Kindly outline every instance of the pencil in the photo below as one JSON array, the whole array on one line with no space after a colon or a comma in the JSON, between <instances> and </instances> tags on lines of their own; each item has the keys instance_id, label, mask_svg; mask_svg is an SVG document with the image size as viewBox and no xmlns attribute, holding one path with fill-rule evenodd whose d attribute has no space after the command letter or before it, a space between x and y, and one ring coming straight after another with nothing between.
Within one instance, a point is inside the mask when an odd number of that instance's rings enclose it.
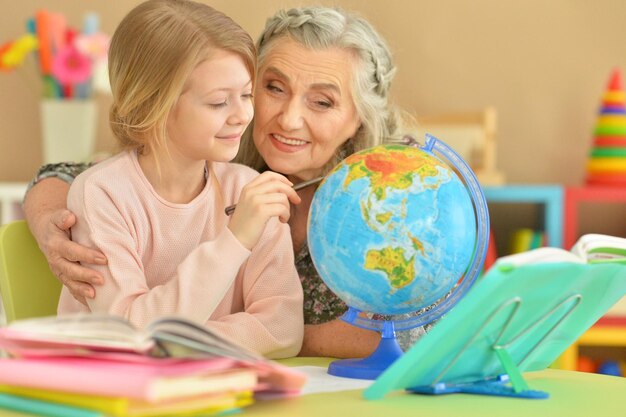
<instances>
[{"instance_id":1,"label":"pencil","mask_svg":"<svg viewBox=\"0 0 626 417\"><path fill-rule=\"evenodd\" d=\"M297 191L310 185L316 184L317 183L321 181L325 177L321 176L297 184L293 186L293 190ZM236 207L236 203L225 208L225 214L229 216L233 213Z\"/></svg>"}]
</instances>

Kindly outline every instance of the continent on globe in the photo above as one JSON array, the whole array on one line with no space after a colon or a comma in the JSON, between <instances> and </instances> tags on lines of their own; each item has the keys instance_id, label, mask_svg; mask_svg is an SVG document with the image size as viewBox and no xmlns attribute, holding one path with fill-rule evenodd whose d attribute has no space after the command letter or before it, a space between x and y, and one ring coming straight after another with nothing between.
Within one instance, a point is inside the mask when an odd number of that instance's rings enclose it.
<instances>
[{"instance_id":1,"label":"continent on globe","mask_svg":"<svg viewBox=\"0 0 626 417\"><path fill-rule=\"evenodd\" d=\"M344 162L350 167L344 186L348 187L352 181L364 177L370 177L373 192L379 200L385 199L386 191L389 187L399 190L407 189L413 184L414 176L427 177L434 177L438 175L437 166L445 167L444 163L434 164L432 160L424 160L420 163L419 159L426 159L429 155L423 152L419 154L406 153L404 148L396 151L390 150L384 153L365 150L365 151L348 156Z\"/></svg>"},{"instance_id":2,"label":"continent on globe","mask_svg":"<svg viewBox=\"0 0 626 417\"><path fill-rule=\"evenodd\" d=\"M390 285L395 288L401 288L411 283L414 278L414 259L405 259L404 254L404 249L400 247L394 248L388 247L381 250L372 249L366 253L365 268L369 270L376 270L384 272L388 277Z\"/></svg>"}]
</instances>

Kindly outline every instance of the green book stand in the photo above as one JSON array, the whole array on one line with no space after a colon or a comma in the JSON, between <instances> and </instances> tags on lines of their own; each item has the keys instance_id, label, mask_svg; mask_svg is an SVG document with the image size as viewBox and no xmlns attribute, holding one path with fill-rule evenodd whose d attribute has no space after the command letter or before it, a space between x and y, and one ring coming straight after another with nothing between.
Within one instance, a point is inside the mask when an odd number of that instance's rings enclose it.
<instances>
[{"instance_id":1,"label":"green book stand","mask_svg":"<svg viewBox=\"0 0 626 417\"><path fill-rule=\"evenodd\" d=\"M496 264L438 324L386 370L364 393L366 399L379 399L394 390L405 389L410 392L426 394L465 393L512 396L526 398L548 398L548 393L530 390L521 372L543 370L552 363L614 304L626 293L626 265L619 263L580 264L572 263L541 263L516 267Z\"/></svg>"}]
</instances>

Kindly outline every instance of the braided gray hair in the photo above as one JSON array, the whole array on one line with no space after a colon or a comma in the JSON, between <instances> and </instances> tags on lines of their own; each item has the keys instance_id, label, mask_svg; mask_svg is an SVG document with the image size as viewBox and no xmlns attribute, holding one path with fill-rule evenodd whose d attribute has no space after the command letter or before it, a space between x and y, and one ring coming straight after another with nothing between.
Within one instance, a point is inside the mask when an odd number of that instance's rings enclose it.
<instances>
[{"instance_id":1,"label":"braided gray hair","mask_svg":"<svg viewBox=\"0 0 626 417\"><path fill-rule=\"evenodd\" d=\"M385 41L367 21L357 15L333 8L312 6L281 10L267 20L264 30L257 42L258 60L258 68L262 67L265 60L275 43L281 39L288 38L308 48L316 50L337 47L353 52L356 58L352 92L357 113L361 121L361 126L352 139L347 141L338 151L334 159L328 162L324 168L324 173L337 164L339 160L354 152L389 141L401 140L402 136L399 132L399 118L396 110L390 106L388 98L390 88L396 69L389 49ZM244 157L253 150L249 149L243 151L244 158L239 160L258 169L262 169L262 161L257 152L255 158ZM250 141L246 141L246 146L251 146Z\"/></svg>"}]
</instances>

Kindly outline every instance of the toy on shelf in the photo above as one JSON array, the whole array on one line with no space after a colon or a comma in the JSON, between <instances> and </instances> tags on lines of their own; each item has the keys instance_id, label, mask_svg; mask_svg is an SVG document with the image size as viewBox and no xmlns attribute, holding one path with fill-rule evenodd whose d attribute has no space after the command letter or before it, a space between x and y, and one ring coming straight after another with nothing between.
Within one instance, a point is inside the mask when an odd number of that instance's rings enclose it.
<instances>
[{"instance_id":1,"label":"toy on shelf","mask_svg":"<svg viewBox=\"0 0 626 417\"><path fill-rule=\"evenodd\" d=\"M595 361L591 358L587 356L581 356L583 355L579 356L578 355L576 370L580 372L596 373L598 369L598 366Z\"/></svg>"},{"instance_id":2,"label":"toy on shelf","mask_svg":"<svg viewBox=\"0 0 626 417\"><path fill-rule=\"evenodd\" d=\"M587 171L586 184L591 185L614 186L626 186L626 99L622 84L621 71L616 68L612 74L602 99L602 103L594 133L594 142L587 165Z\"/></svg>"},{"instance_id":3,"label":"toy on shelf","mask_svg":"<svg viewBox=\"0 0 626 417\"><path fill-rule=\"evenodd\" d=\"M528 228L521 228L515 230L512 235L509 246L509 253L512 254L524 252L545 246L545 233L540 230L535 230Z\"/></svg>"},{"instance_id":4,"label":"toy on shelf","mask_svg":"<svg viewBox=\"0 0 626 417\"><path fill-rule=\"evenodd\" d=\"M620 362L615 360L611 360L597 361L587 356L579 356L577 360L577 366L576 370L580 372L597 373L601 374L621 377L624 376L623 366Z\"/></svg>"},{"instance_id":5,"label":"toy on shelf","mask_svg":"<svg viewBox=\"0 0 626 417\"><path fill-rule=\"evenodd\" d=\"M619 377L623 376L620 363L616 361L612 360L608 360L601 363L598 368L598 373L615 376L619 376Z\"/></svg>"}]
</instances>

